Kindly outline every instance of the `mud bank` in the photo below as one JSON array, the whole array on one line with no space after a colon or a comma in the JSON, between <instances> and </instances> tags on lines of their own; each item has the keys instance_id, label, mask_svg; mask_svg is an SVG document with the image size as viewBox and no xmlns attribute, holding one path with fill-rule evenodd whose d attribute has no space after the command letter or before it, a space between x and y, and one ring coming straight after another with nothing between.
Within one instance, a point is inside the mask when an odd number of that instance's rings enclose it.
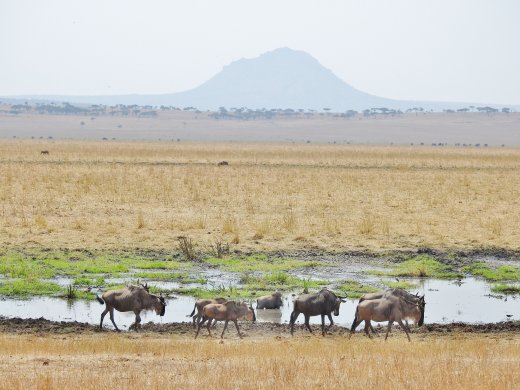
<instances>
[{"instance_id":1,"label":"mud bank","mask_svg":"<svg viewBox=\"0 0 520 390\"><path fill-rule=\"evenodd\" d=\"M0 316L0 333L30 334L45 335L65 334L116 333L112 330L106 329L100 330L97 326L87 323L62 321L60 322L50 321L42 318L38 319L5 318ZM412 334L435 335L451 333L511 333L520 334L520 322L507 321L495 323L475 324L460 323L440 324L435 323L427 324L420 328L412 328ZM259 338L263 337L290 336L290 328L288 324L266 323L254 323L242 322L239 327L246 337L252 337ZM195 330L189 322L177 323L158 324L150 322L143 325L140 334L146 335L161 334L184 335L192 337ZM339 336L348 334L349 329L338 326L333 326L327 329L327 335ZM294 332L295 336L308 336L311 334L301 325L297 325ZM225 337L237 337L233 326L229 326ZM213 332L214 336L219 335L222 330L222 324L218 324ZM375 327L377 333L384 333L386 329L385 325ZM315 324L312 328L316 335L320 334L320 326ZM394 326L391 332L401 332L398 326ZM201 331L201 335L206 335L207 331L204 327ZM136 334L133 332L121 332L121 334Z\"/></svg>"}]
</instances>

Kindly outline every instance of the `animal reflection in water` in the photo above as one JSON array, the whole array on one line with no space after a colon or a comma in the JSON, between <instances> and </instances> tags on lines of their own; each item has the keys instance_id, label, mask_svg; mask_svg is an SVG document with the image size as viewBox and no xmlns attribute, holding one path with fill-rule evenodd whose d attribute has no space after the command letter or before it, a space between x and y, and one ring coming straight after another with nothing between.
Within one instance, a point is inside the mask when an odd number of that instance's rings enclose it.
<instances>
[{"instance_id":1,"label":"animal reflection in water","mask_svg":"<svg viewBox=\"0 0 520 390\"><path fill-rule=\"evenodd\" d=\"M140 327L141 318L140 314L142 310L154 310L157 315L164 316L166 304L165 299L161 296L157 296L149 293L147 286L139 285L140 286L130 285L122 289L108 291L102 294L101 298L95 295L100 304L106 304L105 310L101 313L100 328L102 330L103 320L106 314L110 312L110 319L117 331L120 331L114 320L114 309L120 312L129 312L131 311L135 313L135 322L131 325L129 329L133 329L137 332Z\"/></svg>"}]
</instances>

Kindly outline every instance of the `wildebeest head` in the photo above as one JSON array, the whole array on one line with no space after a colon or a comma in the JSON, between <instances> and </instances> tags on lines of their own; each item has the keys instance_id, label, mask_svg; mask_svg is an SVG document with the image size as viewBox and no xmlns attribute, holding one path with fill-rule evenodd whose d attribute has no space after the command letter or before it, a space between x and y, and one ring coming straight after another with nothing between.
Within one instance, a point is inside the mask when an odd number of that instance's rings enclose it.
<instances>
[{"instance_id":1,"label":"wildebeest head","mask_svg":"<svg viewBox=\"0 0 520 390\"><path fill-rule=\"evenodd\" d=\"M343 299L345 297L341 297L337 296L335 299L334 304L334 310L333 312L334 316L338 316L339 315L339 311L340 305L343 301L343 303L347 302Z\"/></svg>"},{"instance_id":2,"label":"wildebeest head","mask_svg":"<svg viewBox=\"0 0 520 390\"><path fill-rule=\"evenodd\" d=\"M252 314L252 321L255 322L256 322L256 317L255 312L252 306L253 305L249 305L249 309Z\"/></svg>"},{"instance_id":3,"label":"wildebeest head","mask_svg":"<svg viewBox=\"0 0 520 390\"><path fill-rule=\"evenodd\" d=\"M425 306L426 302L425 304L424 294L423 296L419 298L418 304L420 312L420 318L417 324L419 325L417 326L422 326L424 322Z\"/></svg>"},{"instance_id":4,"label":"wildebeest head","mask_svg":"<svg viewBox=\"0 0 520 390\"><path fill-rule=\"evenodd\" d=\"M162 295L158 297L155 296L156 300L154 303L154 309L157 315L164 316L165 312L166 303L164 298Z\"/></svg>"}]
</instances>

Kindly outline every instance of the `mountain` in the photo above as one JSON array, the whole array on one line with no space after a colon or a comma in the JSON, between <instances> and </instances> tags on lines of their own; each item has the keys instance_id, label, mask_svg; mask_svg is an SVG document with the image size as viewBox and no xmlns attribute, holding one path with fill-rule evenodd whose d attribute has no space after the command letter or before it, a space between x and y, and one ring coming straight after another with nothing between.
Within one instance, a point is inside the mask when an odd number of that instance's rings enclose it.
<instances>
[{"instance_id":1,"label":"mountain","mask_svg":"<svg viewBox=\"0 0 520 390\"><path fill-rule=\"evenodd\" d=\"M65 101L73 103L104 104L108 105L123 104L186 107L191 106L203 110L216 110L220 107L233 108L246 107L251 109L272 108L312 109L319 110L329 107L332 111L341 112L351 109L360 111L367 108L380 107L403 110L414 107L421 107L438 111L448 108L458 108L476 104L468 103L448 103L392 100L368 94L354 88L339 78L310 55L305 52L284 48L280 48L263 54L256 58L237 60L226 66L216 75L198 87L184 92L155 95L84 96L37 96L23 97L27 99Z\"/></svg>"},{"instance_id":2,"label":"mountain","mask_svg":"<svg viewBox=\"0 0 520 390\"><path fill-rule=\"evenodd\" d=\"M221 72L197 88L181 93L164 96L165 100L173 104L184 104L206 109L215 109L221 106L228 107L246 107L256 109L263 108L322 109L326 107L336 111L344 111L348 109L354 109L358 110L372 107L387 106L396 106L398 102L373 96L357 90L346 83L320 64L317 60L305 52L292 50L288 48L280 48L262 55L257 58L238 60L223 68Z\"/></svg>"}]
</instances>

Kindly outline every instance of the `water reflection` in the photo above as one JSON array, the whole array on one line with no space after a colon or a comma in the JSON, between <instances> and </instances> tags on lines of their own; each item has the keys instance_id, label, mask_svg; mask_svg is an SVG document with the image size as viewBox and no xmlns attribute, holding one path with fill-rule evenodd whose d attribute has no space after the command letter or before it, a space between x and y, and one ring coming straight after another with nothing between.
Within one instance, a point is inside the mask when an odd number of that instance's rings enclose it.
<instances>
[{"instance_id":1,"label":"water reflection","mask_svg":"<svg viewBox=\"0 0 520 390\"><path fill-rule=\"evenodd\" d=\"M468 323L491 322L520 319L520 299L511 296L506 299L502 296L491 295L489 286L486 282L472 278L465 278L462 283L443 280L427 280L419 279L410 281L417 283L418 288L413 291L426 296L426 303L425 322L447 323L452 322L464 322ZM35 297L27 300L11 299L0 299L0 315L8 317L35 318L43 317L49 320L60 321L75 321L97 324L104 307L94 300L90 301L70 301L65 299L42 297ZM188 316L193 309L195 298L182 296L175 298L170 298L164 317L157 316L152 312L143 312L142 317L143 323L150 321L158 323L192 321ZM259 322L267 322L288 323L292 309L292 294L287 294L284 298L284 306L279 310L257 310L257 317ZM342 303L339 316L334 318L335 323L345 326L349 326L353 319L357 300L347 300L346 304ZM115 312L115 322L125 330L134 320L134 314ZM318 317L311 317L311 323L318 324L322 320ZM112 324L106 319L104 326L111 328ZM303 315L301 315L297 323L304 323Z\"/></svg>"}]
</instances>

